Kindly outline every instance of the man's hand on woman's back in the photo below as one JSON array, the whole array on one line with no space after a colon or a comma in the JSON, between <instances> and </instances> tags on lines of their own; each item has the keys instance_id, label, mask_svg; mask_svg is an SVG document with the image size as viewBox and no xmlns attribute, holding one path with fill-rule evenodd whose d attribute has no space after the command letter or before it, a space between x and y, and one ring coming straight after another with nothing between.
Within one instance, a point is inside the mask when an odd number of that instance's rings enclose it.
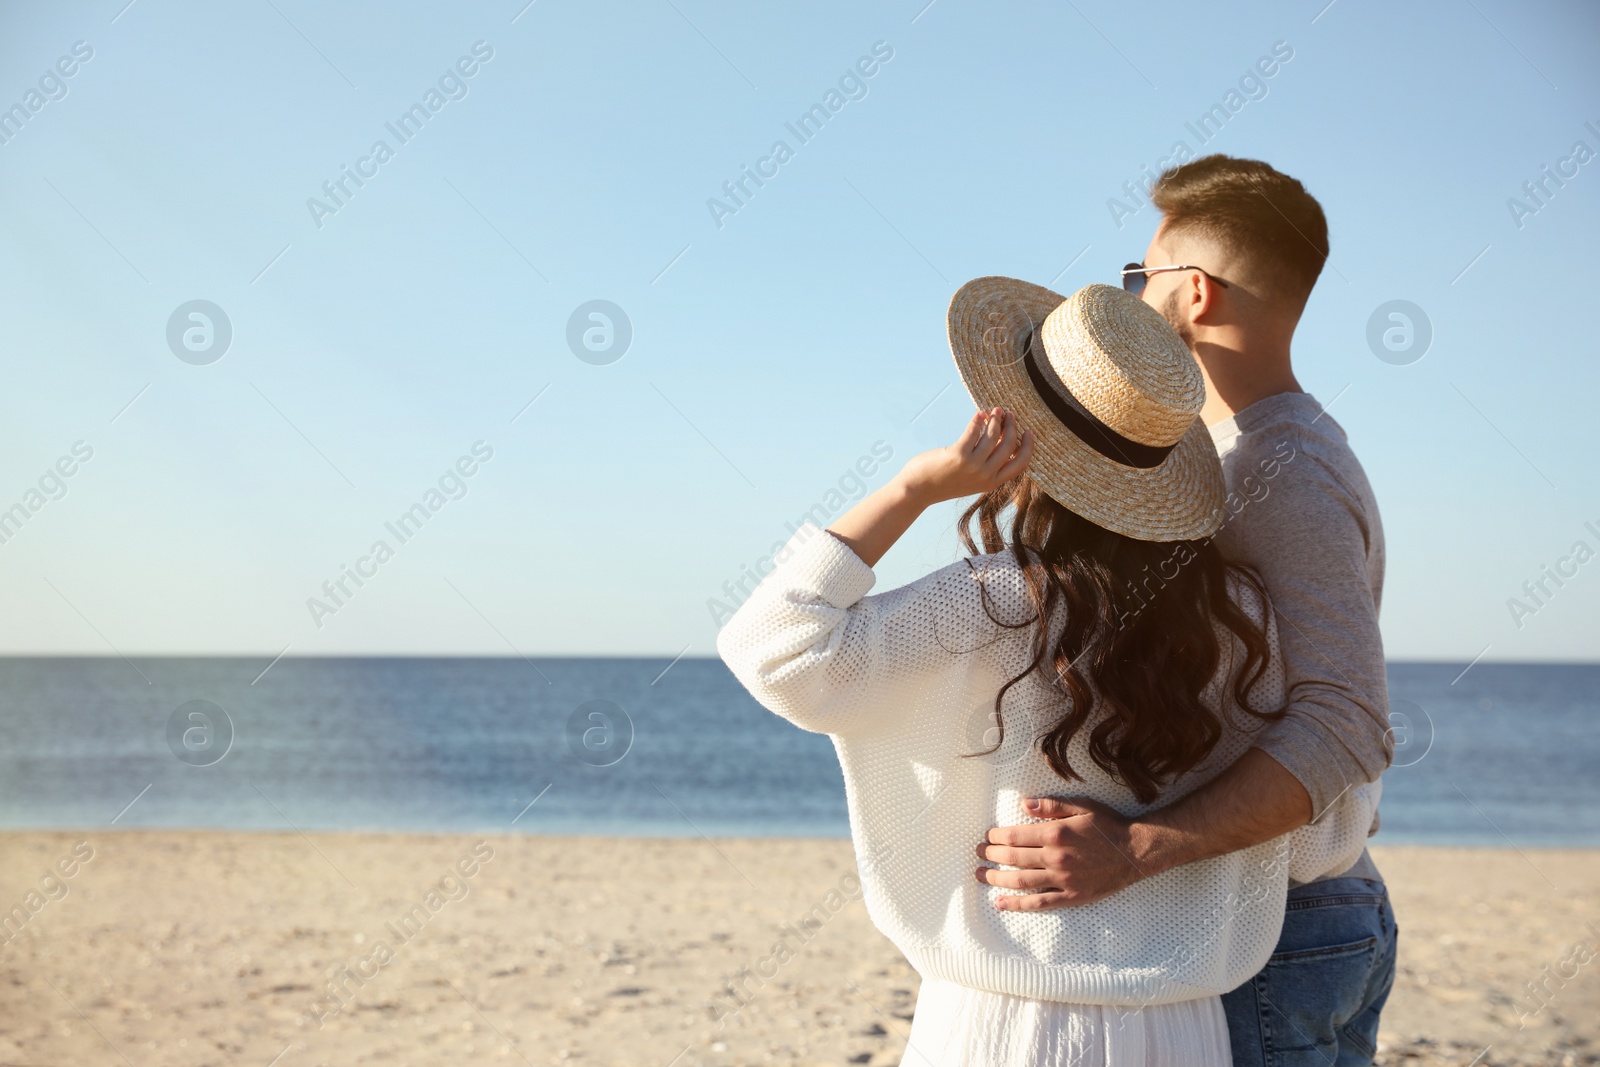
<instances>
[{"instance_id":1,"label":"man's hand on woman's back","mask_svg":"<svg viewBox=\"0 0 1600 1067\"><path fill-rule=\"evenodd\" d=\"M1310 794L1290 772L1262 750L1251 749L1218 777L1172 805L1131 819L1100 803L1082 799L1039 798L1029 809L1046 822L990 829L978 849L979 858L1021 869L1015 870L978 869L977 879L993 886L1036 891L1024 896L1001 897L995 905L1003 910L1035 911L1092 904L1162 870L1270 841L1311 821Z\"/></svg>"}]
</instances>

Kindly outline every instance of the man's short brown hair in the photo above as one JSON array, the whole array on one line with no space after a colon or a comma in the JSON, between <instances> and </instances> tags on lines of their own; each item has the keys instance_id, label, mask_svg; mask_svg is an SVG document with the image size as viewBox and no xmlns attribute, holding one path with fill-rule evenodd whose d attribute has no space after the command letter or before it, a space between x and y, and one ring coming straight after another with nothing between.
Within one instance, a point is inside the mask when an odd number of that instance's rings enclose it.
<instances>
[{"instance_id":1,"label":"man's short brown hair","mask_svg":"<svg viewBox=\"0 0 1600 1067\"><path fill-rule=\"evenodd\" d=\"M1305 304L1329 253L1326 219L1321 207L1300 182L1262 162L1213 153L1165 171L1151 190L1151 202L1162 212L1165 233L1206 239L1234 250L1246 261L1249 285L1267 297Z\"/></svg>"}]
</instances>

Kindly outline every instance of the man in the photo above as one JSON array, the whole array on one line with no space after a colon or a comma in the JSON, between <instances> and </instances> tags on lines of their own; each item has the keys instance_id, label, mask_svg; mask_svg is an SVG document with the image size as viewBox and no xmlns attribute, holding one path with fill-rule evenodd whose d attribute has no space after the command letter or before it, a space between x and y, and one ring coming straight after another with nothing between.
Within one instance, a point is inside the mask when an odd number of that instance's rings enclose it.
<instances>
[{"instance_id":1,"label":"man","mask_svg":"<svg viewBox=\"0 0 1600 1067\"><path fill-rule=\"evenodd\" d=\"M1290 358L1291 337L1329 251L1322 209L1299 182L1260 162L1212 154L1164 173L1150 193L1162 215L1144 260L1124 271L1124 284L1162 312L1190 347L1204 374L1208 396L1201 414L1221 455L1229 487L1228 518L1216 539L1227 555L1257 567L1273 600L1289 688L1287 711L1230 770L1185 799L1132 820L1091 801L1040 798L1029 807L1046 822L991 830L977 852L986 859L989 845L1013 846L1008 862L1024 869L986 872L991 885L1044 890L1019 900L1034 910L1085 905L1169 868L1261 843L1322 816L1346 789L1378 778L1393 757L1379 619L1385 544L1376 501L1342 429L1296 381ZM1224 998L1236 1064L1353 1067L1373 1062L1380 1013L1394 976L1396 929L1383 881L1365 853L1352 869L1328 880L1291 887L1283 930L1274 957L1256 977Z\"/></svg>"}]
</instances>

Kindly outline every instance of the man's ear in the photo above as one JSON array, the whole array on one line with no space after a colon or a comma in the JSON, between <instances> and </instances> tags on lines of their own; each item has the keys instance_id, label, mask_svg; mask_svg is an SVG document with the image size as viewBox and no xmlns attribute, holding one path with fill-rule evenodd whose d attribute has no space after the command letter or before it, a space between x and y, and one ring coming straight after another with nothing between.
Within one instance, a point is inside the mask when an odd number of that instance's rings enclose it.
<instances>
[{"instance_id":1,"label":"man's ear","mask_svg":"<svg viewBox=\"0 0 1600 1067\"><path fill-rule=\"evenodd\" d=\"M1220 304L1225 299L1221 287L1210 277L1197 271L1192 277L1188 291L1190 319L1193 324L1207 326L1216 324L1220 317Z\"/></svg>"}]
</instances>

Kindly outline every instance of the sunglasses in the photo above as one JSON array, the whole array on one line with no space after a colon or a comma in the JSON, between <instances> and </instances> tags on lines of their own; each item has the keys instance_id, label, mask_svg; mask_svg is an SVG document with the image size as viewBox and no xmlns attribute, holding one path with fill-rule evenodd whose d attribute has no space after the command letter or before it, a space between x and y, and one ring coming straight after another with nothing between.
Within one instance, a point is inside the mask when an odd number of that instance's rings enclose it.
<instances>
[{"instance_id":1,"label":"sunglasses","mask_svg":"<svg viewBox=\"0 0 1600 1067\"><path fill-rule=\"evenodd\" d=\"M1179 265L1147 267L1140 263L1127 263L1120 273L1123 288L1136 296L1142 294L1147 285L1149 274L1169 271L1190 270L1199 271L1222 288L1228 288L1228 283L1210 274L1202 268L1190 265Z\"/></svg>"}]
</instances>

